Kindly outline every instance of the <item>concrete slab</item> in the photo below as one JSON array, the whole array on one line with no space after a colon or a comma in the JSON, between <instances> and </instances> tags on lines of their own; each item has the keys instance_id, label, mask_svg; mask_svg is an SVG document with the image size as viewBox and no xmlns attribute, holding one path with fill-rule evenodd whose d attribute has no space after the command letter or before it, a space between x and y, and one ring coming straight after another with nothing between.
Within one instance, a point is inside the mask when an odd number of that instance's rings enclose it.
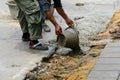
<instances>
[{"instance_id":1,"label":"concrete slab","mask_svg":"<svg viewBox=\"0 0 120 80\"><path fill-rule=\"evenodd\" d=\"M99 64L112 64L110 65L116 64L120 64L119 60L120 62L120 58L99 58L96 64L96 65Z\"/></svg>"},{"instance_id":2,"label":"concrete slab","mask_svg":"<svg viewBox=\"0 0 120 80\"><path fill-rule=\"evenodd\" d=\"M118 80L120 71L120 61L119 63L120 59L120 54L119 56L120 48L120 43L111 43L107 44L107 45L104 49L102 53L96 63L96 64L91 71L89 75L87 80Z\"/></svg>"},{"instance_id":3,"label":"concrete slab","mask_svg":"<svg viewBox=\"0 0 120 80\"><path fill-rule=\"evenodd\" d=\"M109 52L105 54L101 54L101 56L99 57L105 58L109 57L114 58L120 57L120 56L119 52L116 52L110 53Z\"/></svg>"},{"instance_id":4,"label":"concrete slab","mask_svg":"<svg viewBox=\"0 0 120 80\"><path fill-rule=\"evenodd\" d=\"M116 78L92 78L90 77L86 80L116 80Z\"/></svg>"},{"instance_id":5,"label":"concrete slab","mask_svg":"<svg viewBox=\"0 0 120 80\"><path fill-rule=\"evenodd\" d=\"M108 47L114 47L112 48L116 47L120 47L120 43L118 42L114 42L116 43L110 43L106 45L106 49Z\"/></svg>"},{"instance_id":6,"label":"concrete slab","mask_svg":"<svg viewBox=\"0 0 120 80\"><path fill-rule=\"evenodd\" d=\"M112 57L114 58L117 57L115 58L120 57L119 51L120 53L120 47L116 46L110 47L112 46L108 47L105 48L100 56L101 57L109 57L113 58Z\"/></svg>"},{"instance_id":7,"label":"concrete slab","mask_svg":"<svg viewBox=\"0 0 120 80\"><path fill-rule=\"evenodd\" d=\"M88 77L89 78L90 77L91 78L95 78L97 80L100 78L103 78L104 80L108 79L106 78L113 78L117 79L118 75L119 75L119 71L91 71ZM105 77L106 79L104 79Z\"/></svg>"},{"instance_id":8,"label":"concrete slab","mask_svg":"<svg viewBox=\"0 0 120 80\"><path fill-rule=\"evenodd\" d=\"M113 64L115 65L106 64L100 65L102 64L97 64L97 66L96 64L92 70L95 71L102 71L100 70L105 71L120 71L120 65Z\"/></svg>"}]
</instances>

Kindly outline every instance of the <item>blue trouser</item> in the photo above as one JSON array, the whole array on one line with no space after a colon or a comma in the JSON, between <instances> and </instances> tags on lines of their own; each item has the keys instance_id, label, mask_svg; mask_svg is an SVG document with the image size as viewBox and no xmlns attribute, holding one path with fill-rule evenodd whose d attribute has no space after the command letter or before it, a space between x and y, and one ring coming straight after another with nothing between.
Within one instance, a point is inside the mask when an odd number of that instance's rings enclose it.
<instances>
[{"instance_id":1,"label":"blue trouser","mask_svg":"<svg viewBox=\"0 0 120 80\"><path fill-rule=\"evenodd\" d=\"M45 11L50 9L50 2L49 1L51 0L47 1L49 0L38 0L40 7L41 10L40 10L42 14L42 18L44 22L46 18Z\"/></svg>"}]
</instances>

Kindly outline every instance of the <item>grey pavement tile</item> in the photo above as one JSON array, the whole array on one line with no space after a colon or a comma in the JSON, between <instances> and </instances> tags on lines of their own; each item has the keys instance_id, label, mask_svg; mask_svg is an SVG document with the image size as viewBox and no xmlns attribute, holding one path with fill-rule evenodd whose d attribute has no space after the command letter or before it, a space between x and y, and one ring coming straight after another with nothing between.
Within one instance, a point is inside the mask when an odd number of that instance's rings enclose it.
<instances>
[{"instance_id":1,"label":"grey pavement tile","mask_svg":"<svg viewBox=\"0 0 120 80\"><path fill-rule=\"evenodd\" d=\"M88 74L88 79L89 77L94 78L117 78L119 74L119 71L91 71L89 75Z\"/></svg>"},{"instance_id":2,"label":"grey pavement tile","mask_svg":"<svg viewBox=\"0 0 120 80\"><path fill-rule=\"evenodd\" d=\"M120 58L99 58L96 63L96 65L99 64L112 64L110 65L116 64L116 65L120 64Z\"/></svg>"},{"instance_id":3,"label":"grey pavement tile","mask_svg":"<svg viewBox=\"0 0 120 80\"><path fill-rule=\"evenodd\" d=\"M106 71L116 71L120 70L120 65L111 65L103 64L105 65L98 64L97 65L96 64L92 70L96 70L101 71L99 70Z\"/></svg>"},{"instance_id":4,"label":"grey pavement tile","mask_svg":"<svg viewBox=\"0 0 120 80\"><path fill-rule=\"evenodd\" d=\"M109 43L105 46L106 48L109 47L120 47L120 43L118 42L114 43Z\"/></svg>"},{"instance_id":5,"label":"grey pavement tile","mask_svg":"<svg viewBox=\"0 0 120 80\"><path fill-rule=\"evenodd\" d=\"M112 49L111 47L112 51L108 49L103 50L103 51L99 57L107 57L110 58L108 57L113 58L111 57L115 58L120 57L120 48L116 48L115 50L114 48Z\"/></svg>"},{"instance_id":6,"label":"grey pavement tile","mask_svg":"<svg viewBox=\"0 0 120 80\"><path fill-rule=\"evenodd\" d=\"M93 77L95 78L91 77L88 77L87 80L116 80L116 78L97 78Z\"/></svg>"},{"instance_id":7,"label":"grey pavement tile","mask_svg":"<svg viewBox=\"0 0 120 80\"><path fill-rule=\"evenodd\" d=\"M120 46L118 46L116 45L120 45L120 43L109 43L104 49L101 54L100 57L120 57L120 52L119 54L120 50Z\"/></svg>"},{"instance_id":8,"label":"grey pavement tile","mask_svg":"<svg viewBox=\"0 0 120 80\"><path fill-rule=\"evenodd\" d=\"M101 52L104 53L116 53L120 52L120 47L112 47L108 48L103 48L105 49Z\"/></svg>"},{"instance_id":9,"label":"grey pavement tile","mask_svg":"<svg viewBox=\"0 0 120 80\"><path fill-rule=\"evenodd\" d=\"M120 52L119 54L120 50L120 43L109 43L104 49L102 53L96 63L96 64L88 76L88 79L86 80L118 80L117 77L118 79L120 68Z\"/></svg>"}]
</instances>

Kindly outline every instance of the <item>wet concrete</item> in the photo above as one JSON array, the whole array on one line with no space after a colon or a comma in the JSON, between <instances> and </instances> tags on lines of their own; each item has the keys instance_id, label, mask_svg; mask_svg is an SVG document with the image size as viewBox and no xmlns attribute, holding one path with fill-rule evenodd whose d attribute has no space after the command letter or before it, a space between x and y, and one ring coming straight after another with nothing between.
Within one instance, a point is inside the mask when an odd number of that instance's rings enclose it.
<instances>
[{"instance_id":1,"label":"wet concrete","mask_svg":"<svg viewBox=\"0 0 120 80\"><path fill-rule=\"evenodd\" d=\"M19 25L17 20L13 20L10 15L8 6L5 4L7 1L8 0L4 0L0 1L0 46L1 44L0 51L0 76L1 80L22 80L27 72L36 66L36 63L40 61L41 60L43 56L47 56L49 52L50 51L45 51L33 50L29 49L28 42L23 42L21 39L22 33ZM54 34L53 36L54 32L53 30L51 33L47 33L43 32L43 36L44 36L42 40L40 41L45 42L49 40L57 38L56 37ZM46 22L52 26L50 22ZM55 28L51 29L54 30L54 29Z\"/></svg>"},{"instance_id":2,"label":"wet concrete","mask_svg":"<svg viewBox=\"0 0 120 80\"><path fill-rule=\"evenodd\" d=\"M0 29L1 27L0 32L1 36L0 37L0 46L1 44L0 51L0 76L1 80L21 80L24 76L27 71L28 73L28 70L34 67L35 65L36 67L35 63L40 61L41 60L43 56L47 56L48 55L48 51L44 51L34 50L29 49L28 46L29 43L27 42L22 42L21 37L21 32L20 28L17 28L8 24L0 24Z\"/></svg>"},{"instance_id":3,"label":"wet concrete","mask_svg":"<svg viewBox=\"0 0 120 80\"><path fill-rule=\"evenodd\" d=\"M1 0L0 3L0 18L5 15L8 15L9 13L9 9L7 5L6 6L6 2L9 0Z\"/></svg>"},{"instance_id":4,"label":"wet concrete","mask_svg":"<svg viewBox=\"0 0 120 80\"><path fill-rule=\"evenodd\" d=\"M6 2L9 0L1 0L0 3L0 9L8 10L8 8L6 4Z\"/></svg>"},{"instance_id":5,"label":"wet concrete","mask_svg":"<svg viewBox=\"0 0 120 80\"><path fill-rule=\"evenodd\" d=\"M73 1L71 0L69 4L68 3L69 0L67 0L63 2L63 6L65 7L65 11L70 15L70 17L74 19L75 17L78 18L83 16L84 18L74 21L75 23L75 27L79 32L79 41L82 48L83 46L83 49L87 47L87 45L88 47L90 43L93 39L94 40L98 33L104 32L106 28L106 26L108 23L110 19L113 15L114 11L116 11L120 6L120 0L110 0L112 1L107 0L103 1L99 0L75 0ZM83 6L78 6L74 5L77 3L82 3L85 5ZM71 9L69 5L73 6L72 7ZM89 50L89 49L90 48L86 49Z\"/></svg>"},{"instance_id":6,"label":"wet concrete","mask_svg":"<svg viewBox=\"0 0 120 80\"><path fill-rule=\"evenodd\" d=\"M27 72L30 72L28 71L35 67L37 62L41 62L39 61L41 60L43 56L47 56L49 52L50 51L45 51L33 50L29 49L28 42L23 42L21 39L22 34L19 24L17 20L13 20L10 15L8 6L5 4L7 1L8 0L4 0L0 1L0 46L1 44L0 51L0 76L1 80L22 80ZM39 41L45 42L52 39L56 39L56 37L54 31L53 32L54 28L53 25L48 21L47 20L48 25L49 23L52 29L52 32L48 33L43 32L43 36L44 36L42 40Z\"/></svg>"}]
</instances>

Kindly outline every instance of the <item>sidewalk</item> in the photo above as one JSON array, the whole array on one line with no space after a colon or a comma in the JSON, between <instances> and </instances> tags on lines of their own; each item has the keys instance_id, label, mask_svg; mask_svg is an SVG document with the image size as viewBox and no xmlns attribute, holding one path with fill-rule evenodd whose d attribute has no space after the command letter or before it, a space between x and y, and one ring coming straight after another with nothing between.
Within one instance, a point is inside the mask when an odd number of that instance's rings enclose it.
<instances>
[{"instance_id":1,"label":"sidewalk","mask_svg":"<svg viewBox=\"0 0 120 80\"><path fill-rule=\"evenodd\" d=\"M88 79L86 80L120 80L120 43L116 42L118 43L111 43L107 44L100 56L96 63L96 64L89 74L88 77Z\"/></svg>"}]
</instances>

